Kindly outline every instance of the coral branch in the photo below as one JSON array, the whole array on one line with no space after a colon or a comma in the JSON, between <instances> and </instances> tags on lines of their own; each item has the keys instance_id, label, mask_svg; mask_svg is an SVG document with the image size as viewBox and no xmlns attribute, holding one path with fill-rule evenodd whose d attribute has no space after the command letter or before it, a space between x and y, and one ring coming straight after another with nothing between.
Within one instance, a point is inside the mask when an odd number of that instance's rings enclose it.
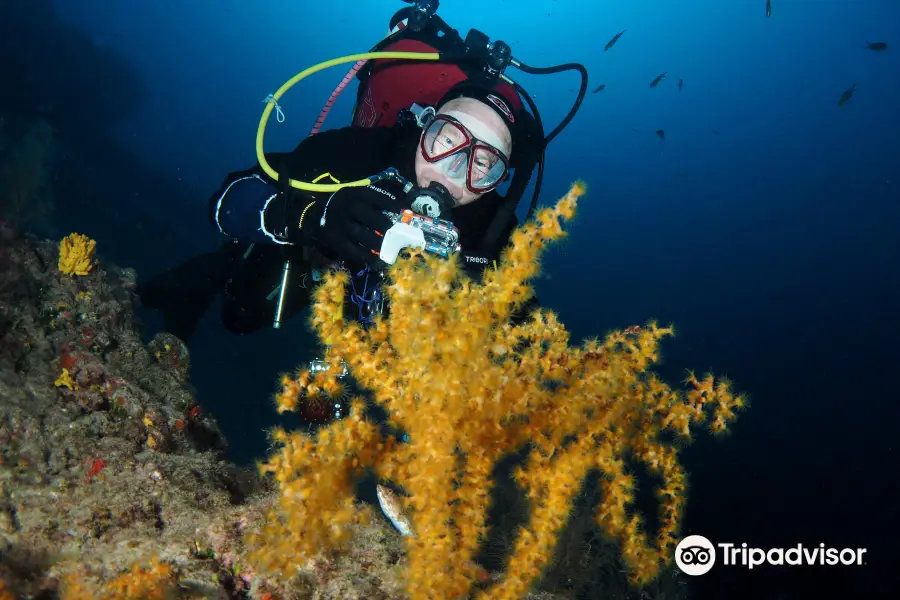
<instances>
[{"instance_id":1,"label":"coral branch","mask_svg":"<svg viewBox=\"0 0 900 600\"><path fill-rule=\"evenodd\" d=\"M723 431L743 404L723 381L690 379L687 394L676 392L649 371L658 358L660 341L674 332L652 323L615 332L577 348L569 345L569 334L551 311L536 311L525 324L513 324L511 317L531 295L528 281L537 274L539 255L548 243L565 236L560 222L572 218L585 186L577 182L563 199L514 233L497 269L488 269L480 283L467 278L458 263L419 253L392 266L387 291L391 312L368 330L341 318L347 276L331 274L316 292L312 321L332 361L345 360L360 385L385 409L390 424L408 433L408 443L394 443L361 418L362 401L355 402L350 417L319 431L317 438L279 432L282 448L260 468L280 482L282 502L271 513L268 528L256 538L254 559L263 570L289 573L300 558L347 541L344 526L356 518L350 499L351 477L365 467L405 488L415 536L406 538L409 554L407 586L411 599L466 597L475 580L471 560L484 540L492 468L500 458L531 444L533 449L515 476L531 503L530 521L520 532L503 580L478 594L485 598L521 598L547 565L575 498L589 470L601 470L604 496L595 519L618 541L635 583L651 581L672 556L684 501L685 477L668 437L689 435L693 424L711 415L712 431ZM662 480L659 496L661 526L651 537L634 509L634 462L642 463ZM292 409L301 395L326 389L327 375L303 372L296 378L286 378L278 402L280 409Z\"/></svg>"}]
</instances>

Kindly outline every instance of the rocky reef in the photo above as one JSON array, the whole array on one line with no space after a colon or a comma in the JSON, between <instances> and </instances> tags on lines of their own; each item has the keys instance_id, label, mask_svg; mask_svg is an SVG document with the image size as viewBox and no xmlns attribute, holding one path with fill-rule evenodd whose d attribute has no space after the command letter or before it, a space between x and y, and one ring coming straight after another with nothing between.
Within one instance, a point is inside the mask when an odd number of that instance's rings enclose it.
<instances>
[{"instance_id":1,"label":"rocky reef","mask_svg":"<svg viewBox=\"0 0 900 600\"><path fill-rule=\"evenodd\" d=\"M164 332L145 345L134 322L136 272L96 261L85 275L67 274L59 269L60 244L23 236L0 224L0 560L1 598L143 597L132 584L151 575L146 568L154 559L167 566L153 588L169 590L173 597L228 598L294 597L299 598L392 598L388 584L402 555L402 540L381 522L359 531L357 550L343 557L322 557L289 581L267 585L255 581L243 562L242 531L259 520L268 501L267 487L255 472L240 469L227 461L227 444L210 412L198 403L189 383L190 357L182 341Z\"/></svg>"},{"instance_id":2,"label":"rocky reef","mask_svg":"<svg viewBox=\"0 0 900 600\"><path fill-rule=\"evenodd\" d=\"M189 382L190 355L182 341L164 332L144 344L134 317L136 273L93 258L93 246L80 251L61 242L21 235L0 221L0 598L79 598L365 598L371 600L405 597L403 579L406 560L403 538L385 519L354 527L353 543L339 554L326 552L274 582L255 577L245 558L244 531L261 527L266 510L272 506L274 486L252 471L228 463L227 444L209 408L199 403Z\"/></svg>"}]
</instances>

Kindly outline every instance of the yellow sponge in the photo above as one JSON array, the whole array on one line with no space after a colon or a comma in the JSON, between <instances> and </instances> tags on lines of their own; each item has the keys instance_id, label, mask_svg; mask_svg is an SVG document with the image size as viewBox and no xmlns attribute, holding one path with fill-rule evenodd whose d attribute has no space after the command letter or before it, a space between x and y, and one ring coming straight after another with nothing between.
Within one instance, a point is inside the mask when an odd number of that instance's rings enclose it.
<instances>
[{"instance_id":1,"label":"yellow sponge","mask_svg":"<svg viewBox=\"0 0 900 600\"><path fill-rule=\"evenodd\" d=\"M95 241L82 234L72 233L64 238L60 243L58 266L59 270L64 273L71 276L77 275L82 276L86 275L92 270L93 266L92 261L96 245Z\"/></svg>"}]
</instances>

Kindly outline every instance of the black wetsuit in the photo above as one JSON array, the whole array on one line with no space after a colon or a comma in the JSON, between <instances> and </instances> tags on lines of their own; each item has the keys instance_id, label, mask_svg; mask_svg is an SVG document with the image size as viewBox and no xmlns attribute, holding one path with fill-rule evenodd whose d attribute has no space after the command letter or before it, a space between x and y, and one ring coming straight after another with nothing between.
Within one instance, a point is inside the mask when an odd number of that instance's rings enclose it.
<instances>
[{"instance_id":1,"label":"black wetsuit","mask_svg":"<svg viewBox=\"0 0 900 600\"><path fill-rule=\"evenodd\" d=\"M247 333L273 323L283 264L291 259L293 275L285 299L282 318L286 319L308 305L311 279L302 272L308 264L302 247L279 242L261 226L261 211L278 190L277 185L257 167L229 174L209 201L209 216L213 224L230 239L220 250L197 257L141 286L139 293L145 305L163 311L166 329L185 340L190 336L215 294L224 292L222 321L226 328L236 333ZM394 166L408 180L415 181L414 163L420 132L419 127L399 124L391 128L364 128L350 127L326 131L303 140L293 152L266 154L267 160L276 172L307 183L327 173L341 182L362 179ZM459 230L463 265L471 274L477 273L496 258L496 243L491 251L482 246L483 237L502 199L495 191L473 203L454 209L450 219ZM318 196L314 193L292 190L292 201L302 202ZM328 248L318 248L327 257L330 253ZM511 224L503 237L504 242L512 228Z\"/></svg>"}]
</instances>

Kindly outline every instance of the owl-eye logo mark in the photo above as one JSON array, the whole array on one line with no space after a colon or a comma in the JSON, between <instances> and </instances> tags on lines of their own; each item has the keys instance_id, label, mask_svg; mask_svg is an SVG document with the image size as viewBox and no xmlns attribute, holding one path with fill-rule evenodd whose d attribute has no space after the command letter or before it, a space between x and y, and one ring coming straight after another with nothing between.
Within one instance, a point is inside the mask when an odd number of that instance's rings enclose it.
<instances>
[{"instance_id":1,"label":"owl-eye logo mark","mask_svg":"<svg viewBox=\"0 0 900 600\"><path fill-rule=\"evenodd\" d=\"M680 541L676 548L675 556L677 565L681 571L688 575L694 576L706 574L711 570L715 563L715 548L711 541L703 536L691 535Z\"/></svg>"}]
</instances>

